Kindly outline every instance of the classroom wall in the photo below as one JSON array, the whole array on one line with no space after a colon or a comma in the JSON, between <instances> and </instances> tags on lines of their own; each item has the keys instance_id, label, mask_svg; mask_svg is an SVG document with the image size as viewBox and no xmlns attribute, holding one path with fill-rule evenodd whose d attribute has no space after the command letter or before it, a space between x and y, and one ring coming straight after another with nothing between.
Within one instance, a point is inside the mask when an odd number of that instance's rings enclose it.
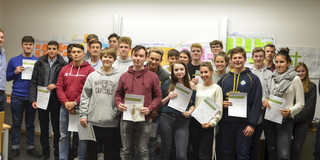
<instances>
[{"instance_id":1,"label":"classroom wall","mask_svg":"<svg viewBox=\"0 0 320 160\"><path fill-rule=\"evenodd\" d=\"M3 1L5 0L0 0L0 27L2 27L2 20L3 6Z\"/></svg>"},{"instance_id":2,"label":"classroom wall","mask_svg":"<svg viewBox=\"0 0 320 160\"><path fill-rule=\"evenodd\" d=\"M197 1L191 0L136 0L133 2L130 0L112 0L108 1L100 0L70 0L66 1L62 0L44 0L40 1L36 0L0 0L0 25L5 30L6 36L6 40L5 45L7 60L21 53L20 40L25 35L31 35L38 39L51 39L53 36L63 40L71 40L75 35L78 39L89 33L93 33L105 38L113 32L114 18L116 14L122 15L122 35L129 36L136 42L156 42L178 44L182 42L208 42L214 39L219 39L220 25L220 19L223 15L228 17L228 32L261 33L276 34L276 46L301 47L319 47L320 41L320 21L318 20L320 1L316 0L271 0L267 1L245 0L240 1L234 0L226 0L222 1L214 0L201 0ZM11 92L11 81L6 87L9 93ZM317 109L317 116L320 117L320 109ZM318 85L318 79L312 79ZM318 99L318 108L320 107Z\"/></svg>"}]
</instances>

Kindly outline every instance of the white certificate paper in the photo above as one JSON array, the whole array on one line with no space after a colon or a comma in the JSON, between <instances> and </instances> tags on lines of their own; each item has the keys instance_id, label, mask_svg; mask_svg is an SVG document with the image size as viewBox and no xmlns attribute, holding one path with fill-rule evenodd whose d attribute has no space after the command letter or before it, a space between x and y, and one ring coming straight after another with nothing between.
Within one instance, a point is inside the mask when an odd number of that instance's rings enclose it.
<instances>
[{"instance_id":1,"label":"white certificate paper","mask_svg":"<svg viewBox=\"0 0 320 160\"><path fill-rule=\"evenodd\" d=\"M125 97L125 105L127 106L127 110L124 110L123 115L123 120L138 122L139 121L145 121L145 116L140 114L140 110L142 106L143 108L144 102L144 95L138 95L130 94L126 94ZM142 118L143 116L143 120Z\"/></svg>"},{"instance_id":2,"label":"white certificate paper","mask_svg":"<svg viewBox=\"0 0 320 160\"><path fill-rule=\"evenodd\" d=\"M186 111L186 109L188 106L190 99L192 95L192 90L186 87L181 84L177 83L174 92L175 92L179 95L175 98L169 100L168 106L181 112Z\"/></svg>"},{"instance_id":3,"label":"white certificate paper","mask_svg":"<svg viewBox=\"0 0 320 160\"><path fill-rule=\"evenodd\" d=\"M230 92L229 95L229 101L232 102L232 106L228 106L228 116L238 117L243 118L247 118L247 93L236 93Z\"/></svg>"},{"instance_id":4,"label":"white certificate paper","mask_svg":"<svg viewBox=\"0 0 320 160\"><path fill-rule=\"evenodd\" d=\"M221 110L221 107L215 103L208 97L201 102L200 103L198 107L196 107L196 108L192 114L192 115L198 122L202 124L203 123L207 123L216 115L219 110Z\"/></svg>"},{"instance_id":5,"label":"white certificate paper","mask_svg":"<svg viewBox=\"0 0 320 160\"><path fill-rule=\"evenodd\" d=\"M49 91L46 87L40 86L38 86L37 91L37 102L38 108L45 110L47 109L48 104L50 96L50 89Z\"/></svg>"},{"instance_id":6,"label":"white certificate paper","mask_svg":"<svg viewBox=\"0 0 320 160\"><path fill-rule=\"evenodd\" d=\"M195 78L198 78L198 83L203 83L203 80L201 79L200 70L196 70L195 74Z\"/></svg>"},{"instance_id":7,"label":"white certificate paper","mask_svg":"<svg viewBox=\"0 0 320 160\"><path fill-rule=\"evenodd\" d=\"M21 73L21 79L27 80L31 80L32 75L34 66L37 60L35 60L23 59L22 62L24 69Z\"/></svg>"},{"instance_id":8,"label":"white certificate paper","mask_svg":"<svg viewBox=\"0 0 320 160\"><path fill-rule=\"evenodd\" d=\"M271 95L269 98L269 103L271 107L270 109L268 108L266 108L265 118L264 116L264 118L270 121L272 121L276 123L282 124L283 116L280 111L282 109L284 109L284 106L286 102L286 100L282 98L275 96Z\"/></svg>"},{"instance_id":9,"label":"white certificate paper","mask_svg":"<svg viewBox=\"0 0 320 160\"><path fill-rule=\"evenodd\" d=\"M68 131L78 132L78 125L77 127L78 123L80 126L80 118L79 109L74 110L77 112L74 114L69 114L69 120L68 127Z\"/></svg>"},{"instance_id":10,"label":"white certificate paper","mask_svg":"<svg viewBox=\"0 0 320 160\"><path fill-rule=\"evenodd\" d=\"M89 140L96 141L96 139L93 127L91 124L87 124L87 127L83 127L82 125L78 124L79 135L79 139L82 140Z\"/></svg>"}]
</instances>

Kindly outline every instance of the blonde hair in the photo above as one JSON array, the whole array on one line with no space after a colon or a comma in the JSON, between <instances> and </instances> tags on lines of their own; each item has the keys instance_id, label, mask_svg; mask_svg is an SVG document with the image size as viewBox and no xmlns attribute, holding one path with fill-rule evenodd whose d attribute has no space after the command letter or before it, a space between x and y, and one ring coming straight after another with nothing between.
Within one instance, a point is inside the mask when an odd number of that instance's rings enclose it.
<instances>
[{"instance_id":1,"label":"blonde hair","mask_svg":"<svg viewBox=\"0 0 320 160\"><path fill-rule=\"evenodd\" d=\"M193 43L190 48L190 50L193 48L200 48L201 52L202 52L203 49L201 44L199 43Z\"/></svg>"},{"instance_id":2,"label":"blonde hair","mask_svg":"<svg viewBox=\"0 0 320 160\"><path fill-rule=\"evenodd\" d=\"M206 67L211 71L213 71L213 68L210 62L202 62L200 66L200 69L202 67Z\"/></svg>"},{"instance_id":3,"label":"blonde hair","mask_svg":"<svg viewBox=\"0 0 320 160\"><path fill-rule=\"evenodd\" d=\"M120 37L118 41L118 44L123 43L128 44L131 48L132 42L132 41L130 37Z\"/></svg>"},{"instance_id":4,"label":"blonde hair","mask_svg":"<svg viewBox=\"0 0 320 160\"><path fill-rule=\"evenodd\" d=\"M309 87L311 84L311 82L309 78L309 74L308 69L305 63L301 62L298 62L296 66L295 65L295 70L296 72L298 68L301 67L305 68L306 72L306 76L305 77L302 81L304 89L304 93L310 92L309 91Z\"/></svg>"}]
</instances>

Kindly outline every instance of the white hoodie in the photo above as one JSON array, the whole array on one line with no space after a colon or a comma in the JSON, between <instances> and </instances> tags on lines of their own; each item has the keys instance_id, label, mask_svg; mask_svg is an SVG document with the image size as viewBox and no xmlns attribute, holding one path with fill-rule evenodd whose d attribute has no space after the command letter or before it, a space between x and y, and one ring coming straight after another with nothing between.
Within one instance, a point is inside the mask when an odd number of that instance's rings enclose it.
<instances>
[{"instance_id":1,"label":"white hoodie","mask_svg":"<svg viewBox=\"0 0 320 160\"><path fill-rule=\"evenodd\" d=\"M120 74L122 74L128 71L128 68L133 65L133 64L132 60L130 56L125 60L120 59L120 56L118 56L116 60L113 64L112 66L117 69Z\"/></svg>"},{"instance_id":2,"label":"white hoodie","mask_svg":"<svg viewBox=\"0 0 320 160\"><path fill-rule=\"evenodd\" d=\"M80 105L80 118L88 118L88 123L99 127L118 127L119 121L119 113L114 103L114 99L115 93L117 89L119 79L121 75L114 67L111 73L104 73L101 68L99 68L90 74L87 78L82 91Z\"/></svg>"},{"instance_id":3,"label":"white hoodie","mask_svg":"<svg viewBox=\"0 0 320 160\"><path fill-rule=\"evenodd\" d=\"M267 97L265 96L269 94L265 92L268 90L266 90L266 86L268 82L269 81L271 80L272 72L265 67L261 68L262 69L257 69L252 66L252 68L250 68L253 73L257 76L258 76L259 79L261 83L262 87L263 94L262 99L262 101ZM258 124L262 123L263 119L263 113L261 113Z\"/></svg>"}]
</instances>

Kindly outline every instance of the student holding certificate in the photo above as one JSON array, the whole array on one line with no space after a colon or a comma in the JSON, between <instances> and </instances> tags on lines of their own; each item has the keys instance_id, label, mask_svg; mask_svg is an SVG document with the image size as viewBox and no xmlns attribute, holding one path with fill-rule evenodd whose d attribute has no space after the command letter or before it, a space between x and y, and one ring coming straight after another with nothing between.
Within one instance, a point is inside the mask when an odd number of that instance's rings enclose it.
<instances>
[{"instance_id":1,"label":"student holding certificate","mask_svg":"<svg viewBox=\"0 0 320 160\"><path fill-rule=\"evenodd\" d=\"M295 70L298 74L303 84L304 93L305 99L305 105L301 111L294 118L293 138L292 142L291 153L291 160L300 160L301 156L302 148L308 133L309 127L313 119L315 112L317 97L317 89L316 85L312 82L311 82L309 78L308 69L305 63L301 62L300 62L296 65Z\"/></svg>"},{"instance_id":2,"label":"student holding certificate","mask_svg":"<svg viewBox=\"0 0 320 160\"><path fill-rule=\"evenodd\" d=\"M252 51L252 56L254 63L253 67L251 69L252 72L259 77L260 83L261 81L263 96L264 96L266 88L267 83L269 82L271 78L272 72L265 67L263 63L265 59L265 52L262 48L258 47ZM260 117L259 118L258 124L255 129L252 142L250 149L250 160L256 160L258 159L259 145L260 140L262 132L263 132L263 123L264 109L261 105ZM263 100L262 98L261 102Z\"/></svg>"},{"instance_id":3,"label":"student holding certificate","mask_svg":"<svg viewBox=\"0 0 320 160\"><path fill-rule=\"evenodd\" d=\"M132 101L136 101L141 102L141 98L138 97L144 97L144 103L136 105L137 106L139 105L140 115L145 116L145 121L135 122L127 120L122 119L120 123L120 131L122 143L123 148L121 154L122 160L132 159L133 155L133 150L136 146L139 156L141 160L149 160L149 153L148 146L151 133L151 124L152 112L159 106L161 99L161 92L159 80L158 76L153 72L149 70L147 66L144 66L144 62L146 59L147 55L145 47L138 45L134 47L131 56L134 65L129 67L128 71L122 74L119 80L118 86L114 100L115 104L118 108L118 110L124 113L124 116L127 111L132 110L131 114L136 115L136 109L132 109L133 105L129 106L125 99L129 93L130 94L136 96L136 98L128 98ZM135 139L136 144L133 143ZM120 47L121 49L121 42Z\"/></svg>"},{"instance_id":4,"label":"student holding certificate","mask_svg":"<svg viewBox=\"0 0 320 160\"><path fill-rule=\"evenodd\" d=\"M190 89L194 84L190 81L189 81L187 68L185 64L181 61L177 61L172 64L171 73L171 79L166 81L162 86L161 91L162 89L162 95L161 106L163 106L161 115L159 121L159 125L158 127L160 132L161 142L161 153L160 155L161 159L171 159L171 155L176 156L176 159L181 160L187 159L187 153L189 134L189 118L195 107L194 108L195 91L193 91L191 98L188 105L185 110L186 111L181 112L172 108L168 106L169 101L179 96L174 90L178 83ZM174 154L170 153L174 150L177 152ZM175 145L175 149L170 148Z\"/></svg>"},{"instance_id":5,"label":"student holding certificate","mask_svg":"<svg viewBox=\"0 0 320 160\"><path fill-rule=\"evenodd\" d=\"M251 72L249 68L244 67L246 60L246 53L244 49L240 47L230 49L229 53L231 58L231 63L233 63L233 69L226 75L221 78L218 83L221 87L223 92L223 116L220 121L217 142L217 155L219 159L228 160L238 159L240 160L249 159L249 151L251 144L254 131L259 119L262 102L262 87L259 78ZM232 101L237 101L237 103L232 103Z\"/></svg>"},{"instance_id":6,"label":"student holding certificate","mask_svg":"<svg viewBox=\"0 0 320 160\"><path fill-rule=\"evenodd\" d=\"M201 78L203 82L196 85L197 91L196 95L195 108L197 108L202 101L208 97L209 98L218 105L220 106L220 110L214 115L212 115L212 119L209 122L200 124L194 117L191 118L189 127L190 131L190 140L193 150L193 159L195 160L199 159L204 160L208 160L212 159L213 155L212 151L214 152L216 151L211 149L215 146L214 137L214 129L217 125L218 121L222 118L222 108L223 96L221 87L212 81L213 68L210 62L203 62L200 66L200 72Z\"/></svg>"},{"instance_id":7,"label":"student holding certificate","mask_svg":"<svg viewBox=\"0 0 320 160\"><path fill-rule=\"evenodd\" d=\"M294 121L293 118L303 109L304 105L304 92L302 83L297 73L293 69L289 67L292 61L290 57L288 48L281 48L275 57L275 63L276 69L273 73L267 87L268 95L267 93L268 98L271 96L279 97L285 99L285 103L284 108L280 110L283 119L281 124L276 123L265 119L264 124L264 128L267 146L269 160L286 159L290 159L290 155L291 141ZM273 108L271 107L268 99L263 100L263 106L268 108L266 110Z\"/></svg>"},{"instance_id":8,"label":"student holding certificate","mask_svg":"<svg viewBox=\"0 0 320 160\"><path fill-rule=\"evenodd\" d=\"M119 123L119 115L118 110L114 103L114 98L118 83L119 79L121 75L112 65L116 59L116 50L112 48L102 49L100 56L101 56L102 67L98 68L95 72L91 73L87 78L82 91L80 105L80 124L84 127L88 127L88 123L92 125L97 142L93 141L88 141L86 149L88 159L97 159L98 151L98 144L103 144L104 150L104 155L105 159L120 160L120 146Z\"/></svg>"}]
</instances>

